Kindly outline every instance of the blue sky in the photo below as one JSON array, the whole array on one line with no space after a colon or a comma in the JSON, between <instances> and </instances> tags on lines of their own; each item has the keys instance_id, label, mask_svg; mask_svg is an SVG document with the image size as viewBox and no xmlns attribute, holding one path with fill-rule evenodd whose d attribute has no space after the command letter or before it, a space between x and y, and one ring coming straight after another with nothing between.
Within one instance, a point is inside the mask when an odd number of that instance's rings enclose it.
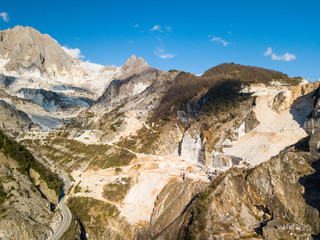
<instances>
[{"instance_id":1,"label":"blue sky","mask_svg":"<svg viewBox=\"0 0 320 240\"><path fill-rule=\"evenodd\" d=\"M80 49L84 60L107 65L121 66L132 54L143 57L151 66L165 70L175 69L187 71L199 74L212 67L221 63L230 62L262 67L281 71L291 76L302 76L312 81L320 79L320 20L319 16L320 2L315 0L285 1L278 0L216 1L193 0L175 1L85 1L57 0L45 1L11 1L1 1L0 8L0 30L11 28L16 25L31 26L43 33L47 33L57 40L62 46Z\"/></svg>"}]
</instances>

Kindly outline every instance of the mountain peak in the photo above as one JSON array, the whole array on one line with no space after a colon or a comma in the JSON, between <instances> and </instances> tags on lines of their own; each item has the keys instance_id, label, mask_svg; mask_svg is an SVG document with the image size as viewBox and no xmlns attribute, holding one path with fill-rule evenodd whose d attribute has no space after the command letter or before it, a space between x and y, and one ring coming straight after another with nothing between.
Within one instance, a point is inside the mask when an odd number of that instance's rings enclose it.
<instances>
[{"instance_id":1,"label":"mountain peak","mask_svg":"<svg viewBox=\"0 0 320 240\"><path fill-rule=\"evenodd\" d=\"M47 34L42 34L34 28L27 26L26 27L20 26L16 26L16 27L2 31L0 31L0 58L9 60L4 66L7 71L16 71L22 68L30 68L37 67L40 71L49 73L50 74L57 72L70 71L72 65L76 60L64 52L64 51L57 41L52 38Z\"/></svg>"},{"instance_id":2,"label":"mountain peak","mask_svg":"<svg viewBox=\"0 0 320 240\"><path fill-rule=\"evenodd\" d=\"M121 68L121 70L123 74L123 78L126 78L135 74L141 73L142 72L149 68L151 68L147 63L142 57L137 57L134 55L133 55L129 58L128 58L124 65Z\"/></svg>"},{"instance_id":3,"label":"mountain peak","mask_svg":"<svg viewBox=\"0 0 320 240\"><path fill-rule=\"evenodd\" d=\"M145 60L141 57L137 57L134 55L133 55L129 58L128 58L124 65L123 64L122 69L126 70L127 69L132 67L133 66L142 66L146 67L146 66L150 67Z\"/></svg>"}]
</instances>

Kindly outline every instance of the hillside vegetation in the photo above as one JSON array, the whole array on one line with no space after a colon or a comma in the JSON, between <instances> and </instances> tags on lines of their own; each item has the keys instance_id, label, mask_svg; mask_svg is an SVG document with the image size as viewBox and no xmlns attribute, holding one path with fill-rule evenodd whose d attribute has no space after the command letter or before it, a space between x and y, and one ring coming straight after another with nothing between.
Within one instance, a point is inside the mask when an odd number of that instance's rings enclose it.
<instances>
[{"instance_id":1,"label":"hillside vegetation","mask_svg":"<svg viewBox=\"0 0 320 240\"><path fill-rule=\"evenodd\" d=\"M226 63L219 65L209 69L200 77L214 80L229 79L236 79L242 81L240 82L262 83L269 85L271 81L275 80L284 83L290 83L290 85L296 85L300 83L299 78L291 78L287 75L278 71L271 70L262 68L231 63Z\"/></svg>"},{"instance_id":2,"label":"hillside vegetation","mask_svg":"<svg viewBox=\"0 0 320 240\"><path fill-rule=\"evenodd\" d=\"M280 72L256 67L246 66L231 63L229 64L225 63L212 68L208 70L201 76L197 76L190 73L182 72L171 82L166 93L163 97L160 104L156 109L150 121L166 120L177 110L185 110L189 109L191 104L194 109L199 112L203 107L205 112L209 110L209 109L214 110L214 114L219 112L218 106L222 112L233 104L242 99L246 99L248 95L238 93L241 89L242 84L253 83L262 83L268 85L273 81L277 81L289 85L297 85L301 82L301 78L291 78Z\"/></svg>"},{"instance_id":3,"label":"hillside vegetation","mask_svg":"<svg viewBox=\"0 0 320 240\"><path fill-rule=\"evenodd\" d=\"M59 165L64 166L65 171L70 172L74 169L79 167L85 163L89 163L89 168L94 169L107 168L128 165L132 159L136 157L135 155L124 149L115 148L109 145L89 144L87 145L81 142L74 140L66 138L58 133L58 134L51 133L53 134L45 139L37 139L33 140L27 139L21 141L24 145L36 152L40 152L47 158Z\"/></svg>"},{"instance_id":4,"label":"hillside vegetation","mask_svg":"<svg viewBox=\"0 0 320 240\"><path fill-rule=\"evenodd\" d=\"M103 240L112 239L133 239L133 232L131 228L120 216L120 212L118 208L114 205L93 198L87 197L71 197L68 201L68 206L73 215L73 219L72 223L70 227L65 234L62 239L88 239L84 236L90 236L90 239L99 239ZM76 226L77 222L80 227Z\"/></svg>"},{"instance_id":5,"label":"hillside vegetation","mask_svg":"<svg viewBox=\"0 0 320 240\"><path fill-rule=\"evenodd\" d=\"M62 182L57 174L50 171L47 168L37 161L35 159L31 153L21 144L9 138L0 130L0 149L2 149L4 153L8 155L13 159L19 164L19 169L18 169L21 173L26 175L30 177L30 168L34 169L35 171L39 173L41 179L45 181L50 189L54 190L57 195L58 196L62 187Z\"/></svg>"}]
</instances>

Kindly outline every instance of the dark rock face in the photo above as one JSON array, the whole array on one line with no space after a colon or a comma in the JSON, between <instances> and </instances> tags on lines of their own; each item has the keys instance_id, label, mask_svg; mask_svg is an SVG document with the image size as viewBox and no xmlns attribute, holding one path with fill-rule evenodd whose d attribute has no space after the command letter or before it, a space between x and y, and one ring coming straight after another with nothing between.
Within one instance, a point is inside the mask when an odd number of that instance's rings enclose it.
<instances>
[{"instance_id":1,"label":"dark rock face","mask_svg":"<svg viewBox=\"0 0 320 240\"><path fill-rule=\"evenodd\" d=\"M69 97L62 93L58 93L41 89L36 89L22 88L19 92L23 94L23 98L26 99L30 100L35 103L41 106L48 111L54 112L60 110L65 110L77 107L90 107L93 102L94 101L88 98L81 98L83 97L75 98Z\"/></svg>"},{"instance_id":2,"label":"dark rock face","mask_svg":"<svg viewBox=\"0 0 320 240\"><path fill-rule=\"evenodd\" d=\"M2 74L0 74L0 85L2 85L6 88L7 88L16 81L16 78L11 76L7 76Z\"/></svg>"},{"instance_id":3,"label":"dark rock face","mask_svg":"<svg viewBox=\"0 0 320 240\"><path fill-rule=\"evenodd\" d=\"M319 129L320 125L320 100L319 102L320 96L320 89L318 88L314 93L312 97L312 101L313 109L311 113L307 118L306 123L305 121L304 127L308 133L308 134L312 134L316 132Z\"/></svg>"},{"instance_id":4,"label":"dark rock face","mask_svg":"<svg viewBox=\"0 0 320 240\"><path fill-rule=\"evenodd\" d=\"M53 90L58 91L75 90L73 91L80 92L88 92L88 90L83 88L76 87L69 85L57 85L53 87Z\"/></svg>"},{"instance_id":5,"label":"dark rock face","mask_svg":"<svg viewBox=\"0 0 320 240\"><path fill-rule=\"evenodd\" d=\"M320 120L320 105L319 101L320 93L320 89L317 89L314 95L313 100L314 100L313 104L314 108L312 113L308 120L309 122L305 125L309 128L307 130L312 133L309 142L309 147L312 159L317 159L311 163L311 167L315 170L311 174L303 176L299 180L300 184L304 186L305 190L303 196L308 204L314 208L316 208L320 213L320 129L318 128ZM316 240L320 238L320 234L319 233L314 236Z\"/></svg>"},{"instance_id":6,"label":"dark rock face","mask_svg":"<svg viewBox=\"0 0 320 240\"><path fill-rule=\"evenodd\" d=\"M320 128L319 130L320 124L320 100L319 102L320 96L320 88L319 88L313 93L312 100L312 104L313 108L312 111L305 121L304 126L305 130L307 131L309 135L311 135L309 143L310 147L311 154L314 156L320 156L319 149L320 151Z\"/></svg>"},{"instance_id":7,"label":"dark rock face","mask_svg":"<svg viewBox=\"0 0 320 240\"><path fill-rule=\"evenodd\" d=\"M99 107L102 106L106 106L110 105L110 102L116 98L117 94L119 94L119 88L123 83L122 81L118 80L113 80L109 85L105 92L100 97L95 103L95 105L99 105ZM119 100L120 101L113 103L116 104L122 102Z\"/></svg>"},{"instance_id":8,"label":"dark rock face","mask_svg":"<svg viewBox=\"0 0 320 240\"><path fill-rule=\"evenodd\" d=\"M252 130L260 123L257 119L255 114L254 111L250 111L245 118L245 131L246 133L251 131Z\"/></svg>"}]
</instances>

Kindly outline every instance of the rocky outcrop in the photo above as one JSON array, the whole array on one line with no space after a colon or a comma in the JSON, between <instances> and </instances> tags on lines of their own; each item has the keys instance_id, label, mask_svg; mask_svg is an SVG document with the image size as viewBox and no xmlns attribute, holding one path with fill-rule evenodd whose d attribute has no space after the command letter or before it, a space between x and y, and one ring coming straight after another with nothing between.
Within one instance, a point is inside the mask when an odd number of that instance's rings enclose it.
<instances>
[{"instance_id":1,"label":"rocky outcrop","mask_svg":"<svg viewBox=\"0 0 320 240\"><path fill-rule=\"evenodd\" d=\"M163 71L151 68L143 58L132 55L125 63L121 68L121 75L117 78L110 82L110 83L105 91L95 103L92 109L94 111L102 108L106 108L111 109L118 105L119 105L131 99L137 95L141 93L147 88L155 81L165 73Z\"/></svg>"},{"instance_id":2,"label":"rocky outcrop","mask_svg":"<svg viewBox=\"0 0 320 240\"><path fill-rule=\"evenodd\" d=\"M12 29L8 29L0 32L0 87L9 95L11 99L18 98L22 104L15 104L16 108L25 112L30 116L32 120L45 128L53 128L59 126L61 121L73 114L75 114L83 108L88 108L94 103L92 99L96 99L102 94L106 87L115 76L121 75L120 68L105 68L100 71L89 67L94 64L75 59L71 56L60 46L58 42L46 34L42 34L33 28L29 27L16 26ZM45 109L39 109L35 106L26 106L31 102L38 104ZM54 112L59 111L57 115L48 114L46 111ZM95 68L102 68L101 65L96 64ZM24 101L27 99L32 101Z\"/></svg>"},{"instance_id":3,"label":"rocky outcrop","mask_svg":"<svg viewBox=\"0 0 320 240\"><path fill-rule=\"evenodd\" d=\"M310 105L312 101L311 97L316 89L320 87L320 81L316 81L318 82L314 82L296 86L291 89L289 87L290 91L281 91L274 97L270 103L270 104L274 110L279 112L287 109L294 108L298 111L305 111L310 113L311 109L310 110Z\"/></svg>"},{"instance_id":4,"label":"rocky outcrop","mask_svg":"<svg viewBox=\"0 0 320 240\"><path fill-rule=\"evenodd\" d=\"M60 226L61 222L62 224L63 217L61 213L62 212L56 212L54 216L53 216L50 224L50 228L52 232L56 232Z\"/></svg>"},{"instance_id":5,"label":"rocky outcrop","mask_svg":"<svg viewBox=\"0 0 320 240\"><path fill-rule=\"evenodd\" d=\"M156 144L156 149L154 149L155 154L160 155L179 154L179 150L181 146L181 140L183 137L184 128L178 123L176 122L170 122L166 124L165 124L161 130L159 138Z\"/></svg>"},{"instance_id":6,"label":"rocky outcrop","mask_svg":"<svg viewBox=\"0 0 320 240\"><path fill-rule=\"evenodd\" d=\"M195 182L188 180L182 182L175 180L166 185L166 186L160 193L157 198L151 218L150 222L150 226L139 229L137 239L151 239L151 237L157 234L169 224L177 218L185 209L185 208L197 193L204 190L208 184L201 182Z\"/></svg>"},{"instance_id":7,"label":"rocky outcrop","mask_svg":"<svg viewBox=\"0 0 320 240\"><path fill-rule=\"evenodd\" d=\"M203 135L200 130L198 125L194 124L183 134L183 138L182 138L179 153L182 158L187 161L193 162L205 165L205 153L204 155L205 148L205 144L204 140Z\"/></svg>"},{"instance_id":8,"label":"rocky outcrop","mask_svg":"<svg viewBox=\"0 0 320 240\"><path fill-rule=\"evenodd\" d=\"M313 93L312 98L312 111L307 118L305 124L304 122L304 127L309 134L312 134L318 131L319 131L320 123L320 100L319 102L320 96L320 88L319 88Z\"/></svg>"},{"instance_id":9,"label":"rocky outcrop","mask_svg":"<svg viewBox=\"0 0 320 240\"><path fill-rule=\"evenodd\" d=\"M15 82L16 78L11 76L7 76L2 74L0 74L0 85L5 88L7 88L12 84Z\"/></svg>"},{"instance_id":10,"label":"rocky outcrop","mask_svg":"<svg viewBox=\"0 0 320 240\"><path fill-rule=\"evenodd\" d=\"M93 102L94 101L88 98L75 98L69 97L62 93L58 93L50 91L47 91L43 89L37 89L23 88L18 92L23 96L20 96L24 99L27 99L43 107L45 110L53 112L64 110L69 110L73 108L76 109L80 107L87 107L87 108L91 106Z\"/></svg>"},{"instance_id":11,"label":"rocky outcrop","mask_svg":"<svg viewBox=\"0 0 320 240\"><path fill-rule=\"evenodd\" d=\"M30 171L30 176L34 182L34 183L39 189L46 199L51 203L55 205L59 204L58 203L58 197L54 190L48 188L48 186L46 182L40 179L40 174L35 171L31 168Z\"/></svg>"},{"instance_id":12,"label":"rocky outcrop","mask_svg":"<svg viewBox=\"0 0 320 240\"><path fill-rule=\"evenodd\" d=\"M199 121L191 125L184 133L180 143L178 151L180 156L185 160L212 167L220 168L231 167L235 165L239 165L244 159L243 158L224 153L223 151L233 146L233 144L247 133L253 130L259 123L254 112L253 111L242 106L238 109L232 111L238 111L239 113L235 119L227 124L224 124L224 129L218 129L210 126L214 125L214 123L204 123ZM220 138L218 142L214 138Z\"/></svg>"},{"instance_id":13,"label":"rocky outcrop","mask_svg":"<svg viewBox=\"0 0 320 240\"><path fill-rule=\"evenodd\" d=\"M109 85L105 92L101 96L93 105L89 110L89 111L95 115L88 125L98 126L96 128L109 129L110 125L117 121L115 119L129 111L136 111L136 117L145 122L149 117L152 111L160 104L161 98L169 82L174 78L175 74L165 72L157 69L146 67L142 61L142 71L138 74L134 74L123 80L113 80Z\"/></svg>"},{"instance_id":14,"label":"rocky outcrop","mask_svg":"<svg viewBox=\"0 0 320 240\"><path fill-rule=\"evenodd\" d=\"M50 224L53 213L50 209L50 204L46 199L42 198L40 192L35 187L27 176L23 175L17 170L19 166L11 159L7 157L2 153L0 151L0 188L1 192L0 197L0 239L19 239L23 240L36 239L47 239L51 234Z\"/></svg>"},{"instance_id":15,"label":"rocky outcrop","mask_svg":"<svg viewBox=\"0 0 320 240\"><path fill-rule=\"evenodd\" d=\"M13 106L9 104L5 101L4 100L0 100L0 123L1 127L7 131L12 131L19 132L30 129L32 124L31 120L28 115L24 112L17 109Z\"/></svg>"},{"instance_id":16,"label":"rocky outcrop","mask_svg":"<svg viewBox=\"0 0 320 240\"><path fill-rule=\"evenodd\" d=\"M158 84L163 84L163 80L165 80L166 75L163 71L142 65L142 71L138 74L129 67L121 78L128 76L123 80L113 80L109 85L105 92L102 95L95 103L92 108L93 111L103 108L112 109L122 104L127 103L132 99L138 95L143 96L142 94L147 88L153 84L160 85ZM136 71L139 72L141 69L138 67ZM154 107L149 104L149 107ZM147 106L144 108L148 109ZM135 64L132 65L135 66Z\"/></svg>"}]
</instances>

